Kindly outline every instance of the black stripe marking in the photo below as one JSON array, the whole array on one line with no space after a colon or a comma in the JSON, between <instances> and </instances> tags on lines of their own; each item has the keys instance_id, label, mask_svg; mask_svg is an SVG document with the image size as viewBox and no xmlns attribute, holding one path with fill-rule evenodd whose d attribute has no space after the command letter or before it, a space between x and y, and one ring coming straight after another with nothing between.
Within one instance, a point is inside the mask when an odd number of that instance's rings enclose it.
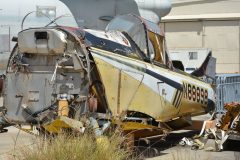
<instances>
[{"instance_id":1,"label":"black stripe marking","mask_svg":"<svg viewBox=\"0 0 240 160\"><path fill-rule=\"evenodd\" d=\"M94 53L99 55L110 59L120 63L126 65L135 69L143 72L150 75L151 76L159 80L164 82L169 85L177 89L178 90L183 91L183 87L182 84L179 83L172 80L157 73L145 68L129 63L130 62L120 60L106 55L104 55L100 53L94 52Z\"/></svg>"},{"instance_id":2,"label":"black stripe marking","mask_svg":"<svg viewBox=\"0 0 240 160\"><path fill-rule=\"evenodd\" d=\"M179 91L177 96L176 101L174 105L177 109L177 105L181 95L181 91Z\"/></svg>"},{"instance_id":3,"label":"black stripe marking","mask_svg":"<svg viewBox=\"0 0 240 160\"><path fill-rule=\"evenodd\" d=\"M175 106L175 102L176 102L178 95L179 91L178 89L176 93L172 104Z\"/></svg>"},{"instance_id":4,"label":"black stripe marking","mask_svg":"<svg viewBox=\"0 0 240 160\"><path fill-rule=\"evenodd\" d=\"M150 75L155 78L160 80L177 89L178 90L183 91L183 87L182 84L176 82L157 73L152 71L148 69L146 69L146 73Z\"/></svg>"},{"instance_id":5,"label":"black stripe marking","mask_svg":"<svg viewBox=\"0 0 240 160\"><path fill-rule=\"evenodd\" d=\"M181 103L181 101L183 94L181 91L180 94L177 104L176 102L176 108L178 108Z\"/></svg>"}]
</instances>

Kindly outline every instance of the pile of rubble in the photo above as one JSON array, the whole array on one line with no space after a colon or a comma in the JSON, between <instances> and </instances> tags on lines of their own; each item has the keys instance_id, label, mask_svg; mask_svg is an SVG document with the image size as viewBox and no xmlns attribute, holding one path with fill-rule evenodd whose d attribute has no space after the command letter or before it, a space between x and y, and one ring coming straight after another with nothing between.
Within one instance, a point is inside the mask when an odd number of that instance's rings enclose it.
<instances>
[{"instance_id":1,"label":"pile of rubble","mask_svg":"<svg viewBox=\"0 0 240 160\"><path fill-rule=\"evenodd\" d=\"M221 115L219 119L214 112L212 116L209 120L204 121L200 134L190 139L185 137L178 143L181 145L187 145L192 147L192 149L199 149L212 150L219 151L223 150L223 145L230 136L235 137L235 139L239 138L240 136L240 103L238 102L231 102L233 103L228 103L224 105L225 110L226 108L226 113L222 115ZM210 138L214 138L215 140L215 149L214 147L210 147L206 148L205 145Z\"/></svg>"},{"instance_id":2,"label":"pile of rubble","mask_svg":"<svg viewBox=\"0 0 240 160\"><path fill-rule=\"evenodd\" d=\"M226 114L222 116L221 120L221 124L219 126L220 129L226 131L230 132L230 133L232 132L240 134L240 121L239 123L240 115L240 103L238 103L234 102L236 103L231 103L225 104L224 108L227 110Z\"/></svg>"}]
</instances>

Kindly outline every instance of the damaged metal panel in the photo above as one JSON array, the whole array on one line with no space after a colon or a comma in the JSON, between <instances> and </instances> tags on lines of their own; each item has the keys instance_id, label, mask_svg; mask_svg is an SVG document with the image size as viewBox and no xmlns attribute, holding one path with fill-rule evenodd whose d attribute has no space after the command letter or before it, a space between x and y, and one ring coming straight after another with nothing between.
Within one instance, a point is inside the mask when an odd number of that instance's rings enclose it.
<instances>
[{"instance_id":1,"label":"damaged metal panel","mask_svg":"<svg viewBox=\"0 0 240 160\"><path fill-rule=\"evenodd\" d=\"M67 94L68 101L77 100L79 96L83 96L87 97L88 87L88 80L86 72L84 72L82 64L76 58L75 53L71 53L70 47L67 47L66 33L53 29L39 29L41 30L33 29L20 32L19 35L19 50L14 49L12 59L8 66L7 75L5 80L4 105L7 109L7 119L14 122L27 123L27 122L36 123L38 114L50 108L57 108L57 101L61 99L61 95ZM84 83L84 86L80 85ZM82 101L86 101L86 99Z\"/></svg>"},{"instance_id":2,"label":"damaged metal panel","mask_svg":"<svg viewBox=\"0 0 240 160\"><path fill-rule=\"evenodd\" d=\"M64 54L64 52L66 48L66 42L67 44L66 38L66 34L65 34L62 32L55 30L49 30L51 29L43 30L36 30L32 29L34 30L27 30L19 33L18 36L18 44L20 52L34 54L34 53L38 54L42 53L43 54Z\"/></svg>"}]
</instances>

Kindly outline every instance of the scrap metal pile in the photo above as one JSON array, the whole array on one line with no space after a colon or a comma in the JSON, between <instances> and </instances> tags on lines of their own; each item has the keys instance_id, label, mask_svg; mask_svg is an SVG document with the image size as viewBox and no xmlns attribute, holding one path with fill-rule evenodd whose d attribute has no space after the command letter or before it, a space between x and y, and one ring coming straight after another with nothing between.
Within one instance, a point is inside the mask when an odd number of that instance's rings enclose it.
<instances>
[{"instance_id":1,"label":"scrap metal pile","mask_svg":"<svg viewBox=\"0 0 240 160\"><path fill-rule=\"evenodd\" d=\"M96 69L89 58L89 54L86 48L86 44L82 41L80 29L78 34L74 34L70 28L50 28L43 28L24 30L18 34L18 43L13 50L9 60L3 87L4 107L1 108L0 129L10 125L21 125L28 124L37 126L39 131L46 131L51 134L60 132L64 129L74 129L83 132L87 122L95 124L94 118L83 121L79 121L82 116L94 107L100 100L94 104L91 103L92 99L97 100L92 95L96 96L102 89L93 90L94 87L98 87ZM102 124L108 124L108 118ZM90 68L93 75L95 76L90 76ZM98 110L101 111L98 106Z\"/></svg>"},{"instance_id":2,"label":"scrap metal pile","mask_svg":"<svg viewBox=\"0 0 240 160\"><path fill-rule=\"evenodd\" d=\"M214 112L210 120L204 121L202 129L200 134L196 136L195 135L192 139L186 138L185 137L178 143L181 145L186 145L186 144L192 147L192 149L199 149L214 150L219 151L224 150L223 145L227 140L229 138L234 139L238 139L239 141L240 133L240 103L238 102L231 102L233 103L228 103L224 105L225 110L226 108L226 113L224 114L219 118L216 117ZM215 141L215 148L209 147L211 148L205 148L205 144L206 144L208 139L214 137Z\"/></svg>"},{"instance_id":3,"label":"scrap metal pile","mask_svg":"<svg viewBox=\"0 0 240 160\"><path fill-rule=\"evenodd\" d=\"M225 104L224 108L227 110L226 114L222 116L220 123L219 129L229 132L230 134L233 133L240 134L240 103L238 102L235 102L231 103Z\"/></svg>"}]
</instances>

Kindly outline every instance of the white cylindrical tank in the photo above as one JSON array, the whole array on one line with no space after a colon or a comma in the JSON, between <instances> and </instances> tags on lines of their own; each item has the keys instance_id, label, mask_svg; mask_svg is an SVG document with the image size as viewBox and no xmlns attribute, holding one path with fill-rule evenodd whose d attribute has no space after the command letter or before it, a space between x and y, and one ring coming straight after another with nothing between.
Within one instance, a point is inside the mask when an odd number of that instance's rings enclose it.
<instances>
[{"instance_id":1,"label":"white cylindrical tank","mask_svg":"<svg viewBox=\"0 0 240 160\"><path fill-rule=\"evenodd\" d=\"M170 0L135 0L138 5L139 8L142 9L146 10L150 10L156 13L160 18L165 16L170 12L172 7L171 4Z\"/></svg>"}]
</instances>

